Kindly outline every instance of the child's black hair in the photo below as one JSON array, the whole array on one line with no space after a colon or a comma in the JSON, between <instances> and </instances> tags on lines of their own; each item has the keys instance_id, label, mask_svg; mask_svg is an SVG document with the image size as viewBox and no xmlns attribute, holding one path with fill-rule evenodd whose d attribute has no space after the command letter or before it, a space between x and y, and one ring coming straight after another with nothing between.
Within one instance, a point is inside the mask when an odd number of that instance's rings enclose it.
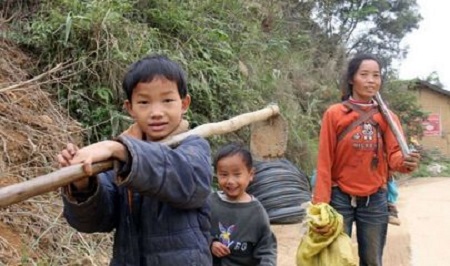
<instances>
[{"instance_id":1,"label":"child's black hair","mask_svg":"<svg viewBox=\"0 0 450 266\"><path fill-rule=\"evenodd\" d=\"M122 86L128 100L131 101L133 91L137 84L141 82L151 82L156 76L162 76L169 80L177 83L178 91L182 100L187 96L187 86L185 74L180 65L163 55L154 54L156 55L150 55L143 58L132 64L129 68L123 80Z\"/></svg>"},{"instance_id":2,"label":"child's black hair","mask_svg":"<svg viewBox=\"0 0 450 266\"><path fill-rule=\"evenodd\" d=\"M252 156L249 150L245 147L244 146L237 143L232 143L221 147L216 154L214 161L214 168L216 172L217 170L217 164L221 159L235 155L239 154L244 162L247 168L247 169L251 170L253 167L253 161Z\"/></svg>"},{"instance_id":3,"label":"child's black hair","mask_svg":"<svg viewBox=\"0 0 450 266\"><path fill-rule=\"evenodd\" d=\"M361 53L363 54L358 54L353 57L349 62L348 65L347 70L342 79L342 96L341 100L344 101L348 99L352 95L353 91L353 85L349 83L353 78L354 76L357 72L361 64L364 60L372 60L376 62L378 64L380 72L382 71L382 64L380 60L374 55Z\"/></svg>"}]
</instances>

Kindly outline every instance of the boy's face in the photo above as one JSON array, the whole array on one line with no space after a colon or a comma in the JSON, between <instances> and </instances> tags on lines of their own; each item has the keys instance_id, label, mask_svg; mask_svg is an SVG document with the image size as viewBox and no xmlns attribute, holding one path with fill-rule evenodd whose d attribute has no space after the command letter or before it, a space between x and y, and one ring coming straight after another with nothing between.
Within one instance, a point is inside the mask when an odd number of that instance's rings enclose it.
<instances>
[{"instance_id":1,"label":"boy's face","mask_svg":"<svg viewBox=\"0 0 450 266\"><path fill-rule=\"evenodd\" d=\"M228 197L233 200L239 200L244 198L246 194L246 190L249 184L253 179L254 173L253 169L248 169L245 163L240 154L236 154L231 156L225 157L220 159L217 163L216 169L219 186Z\"/></svg>"},{"instance_id":2,"label":"boy's face","mask_svg":"<svg viewBox=\"0 0 450 266\"><path fill-rule=\"evenodd\" d=\"M133 91L131 101L125 101L125 105L129 113L149 140L154 141L158 141L166 137L170 134L177 128L181 121L182 117L187 111L190 104L190 96L188 95L183 99L181 99L176 83L165 78L157 75L151 82L142 82L137 84Z\"/></svg>"}]
</instances>

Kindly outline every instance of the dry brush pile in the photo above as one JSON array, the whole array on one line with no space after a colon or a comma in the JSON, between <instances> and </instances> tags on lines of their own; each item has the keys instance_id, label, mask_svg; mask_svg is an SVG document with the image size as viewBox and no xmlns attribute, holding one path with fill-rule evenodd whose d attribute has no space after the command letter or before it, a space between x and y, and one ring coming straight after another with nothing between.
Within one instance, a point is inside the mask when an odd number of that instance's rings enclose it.
<instances>
[{"instance_id":1,"label":"dry brush pile","mask_svg":"<svg viewBox=\"0 0 450 266\"><path fill-rule=\"evenodd\" d=\"M52 100L51 95L41 88L42 84L54 81L56 78L51 71L37 80L24 71L33 65L33 61L12 44L0 38L0 187L27 180L50 172L56 169L55 158L56 154L70 140L77 142L82 136L83 132L81 126L67 115L61 107ZM0 265L103 265L108 263L111 246L111 235L107 234L89 235L79 233L69 227L62 216L62 203L59 190L38 196L23 202L0 209Z\"/></svg>"}]
</instances>

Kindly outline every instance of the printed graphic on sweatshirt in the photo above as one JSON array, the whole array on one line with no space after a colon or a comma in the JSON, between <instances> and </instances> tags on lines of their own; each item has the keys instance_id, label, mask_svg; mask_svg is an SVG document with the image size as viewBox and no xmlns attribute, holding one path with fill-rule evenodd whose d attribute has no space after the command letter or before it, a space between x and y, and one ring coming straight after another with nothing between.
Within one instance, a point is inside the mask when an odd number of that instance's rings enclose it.
<instances>
[{"instance_id":1,"label":"printed graphic on sweatshirt","mask_svg":"<svg viewBox=\"0 0 450 266\"><path fill-rule=\"evenodd\" d=\"M373 151L377 149L378 143L376 135L378 134L378 138L381 137L376 127L369 123L364 123L360 126L356 128L352 136L352 145L355 149L360 150Z\"/></svg>"},{"instance_id":2,"label":"printed graphic on sweatshirt","mask_svg":"<svg viewBox=\"0 0 450 266\"><path fill-rule=\"evenodd\" d=\"M373 126L369 123L364 123L362 126L363 129L362 130L363 139L365 140L369 140L369 141L373 140L374 130Z\"/></svg>"},{"instance_id":3,"label":"printed graphic on sweatshirt","mask_svg":"<svg viewBox=\"0 0 450 266\"><path fill-rule=\"evenodd\" d=\"M233 238L232 234L236 231L237 227L234 225L227 226L219 222L220 235L219 238L220 242L229 248L232 253L238 255L247 255L252 253L253 251L253 244L250 242L246 242L238 240Z\"/></svg>"},{"instance_id":4,"label":"printed graphic on sweatshirt","mask_svg":"<svg viewBox=\"0 0 450 266\"><path fill-rule=\"evenodd\" d=\"M219 238L221 243L228 247L230 247L234 242L235 241L231 241L231 235L233 232L236 226L234 225L230 225L229 227L223 226L221 222L219 222L220 235Z\"/></svg>"}]
</instances>

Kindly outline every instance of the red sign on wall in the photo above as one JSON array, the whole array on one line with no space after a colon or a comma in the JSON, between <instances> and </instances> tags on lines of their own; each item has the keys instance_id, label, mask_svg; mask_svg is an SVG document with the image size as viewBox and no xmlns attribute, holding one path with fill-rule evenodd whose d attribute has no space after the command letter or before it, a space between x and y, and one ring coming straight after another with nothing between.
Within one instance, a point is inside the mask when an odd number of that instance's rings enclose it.
<instances>
[{"instance_id":1,"label":"red sign on wall","mask_svg":"<svg viewBox=\"0 0 450 266\"><path fill-rule=\"evenodd\" d=\"M426 120L422 122L424 136L441 136L441 126L440 115L438 114L430 114Z\"/></svg>"}]
</instances>

